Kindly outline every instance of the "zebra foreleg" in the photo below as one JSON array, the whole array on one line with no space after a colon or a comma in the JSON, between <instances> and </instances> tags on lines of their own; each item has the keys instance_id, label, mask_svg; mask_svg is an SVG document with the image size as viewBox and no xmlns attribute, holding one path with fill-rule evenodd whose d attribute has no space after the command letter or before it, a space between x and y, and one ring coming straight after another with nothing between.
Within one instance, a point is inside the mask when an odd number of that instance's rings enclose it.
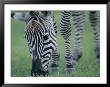
<instances>
[{"instance_id":1,"label":"zebra foreleg","mask_svg":"<svg viewBox=\"0 0 110 87\"><path fill-rule=\"evenodd\" d=\"M73 23L75 29L74 32L75 32L74 37L74 48L71 55L73 59L73 64L75 65L82 56L82 40L84 27L85 23L84 25L85 21L85 16L84 11L72 11Z\"/></svg>"},{"instance_id":2,"label":"zebra foreleg","mask_svg":"<svg viewBox=\"0 0 110 87\"><path fill-rule=\"evenodd\" d=\"M96 56L96 62L99 63L100 63L100 21L99 23L100 19L98 11L91 11L89 12L89 16L91 24L91 25L94 35L94 44Z\"/></svg>"},{"instance_id":3,"label":"zebra foreleg","mask_svg":"<svg viewBox=\"0 0 110 87\"><path fill-rule=\"evenodd\" d=\"M67 73L72 73L75 69L75 65L74 67L73 61L71 56L70 43L70 37L69 37L65 39L64 38L65 48L65 54L66 64L66 68L65 69Z\"/></svg>"},{"instance_id":4,"label":"zebra foreleg","mask_svg":"<svg viewBox=\"0 0 110 87\"><path fill-rule=\"evenodd\" d=\"M65 52L64 55L65 53L66 66L65 71L68 73L72 73L70 72L74 71L74 65L72 63L73 60L71 58L71 53L70 46L70 42L71 28L71 20L70 22L71 18L71 12L69 11L62 11L61 14L61 24L60 22L61 26L60 24L61 30L60 28L61 35L62 35L64 39Z\"/></svg>"}]
</instances>

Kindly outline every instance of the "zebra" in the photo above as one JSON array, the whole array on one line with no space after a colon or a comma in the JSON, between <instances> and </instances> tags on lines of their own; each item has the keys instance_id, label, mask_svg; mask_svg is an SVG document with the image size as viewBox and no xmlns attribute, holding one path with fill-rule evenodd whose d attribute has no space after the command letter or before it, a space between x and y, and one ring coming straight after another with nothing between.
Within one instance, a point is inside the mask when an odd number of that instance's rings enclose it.
<instances>
[{"instance_id":1,"label":"zebra","mask_svg":"<svg viewBox=\"0 0 110 87\"><path fill-rule=\"evenodd\" d=\"M75 66L79 59L81 58L82 54L82 35L84 30L85 20L85 15L84 11L61 11L61 19L60 28L60 32L64 39L65 45L65 52L66 66L65 70L68 72L70 72L75 70ZM98 29L100 25L98 12L96 11L90 11L89 13L89 17L94 34L94 39L95 49L97 61L98 59L100 62L100 37L98 31L99 31ZM55 51L53 51L52 55L52 59L51 64L52 64L51 66L53 71L57 71L59 70L59 66L58 61L59 61L59 57L57 53L57 46ZM70 50L70 36L72 31L71 30L71 18L73 18L73 23L75 28L75 32L74 47L73 51ZM54 19L54 15L52 13L51 17L52 17L51 23L53 23L54 31L55 32L57 33L57 27L56 23ZM26 22L26 17L27 17L29 16L23 17L26 16L22 14L22 18L21 19L19 18L21 20L25 20ZM44 16L46 15L42 14L41 13L42 17L46 17ZM44 13L46 12L41 12ZM31 50L30 53L31 55ZM34 64L33 66L35 66ZM13 14L12 15L13 17Z\"/></svg>"},{"instance_id":2,"label":"zebra","mask_svg":"<svg viewBox=\"0 0 110 87\"><path fill-rule=\"evenodd\" d=\"M55 29L53 28L56 28L53 17L53 12L51 11L30 11L28 12L21 12L17 13L12 12L11 15L12 18L22 21L25 21L26 25L24 31L24 36L28 44L30 55L32 59L32 65L31 76L45 76L49 74L49 68L48 68L51 60L51 66L52 70L58 70L58 66L57 65L59 56L57 48L56 39Z\"/></svg>"},{"instance_id":3,"label":"zebra","mask_svg":"<svg viewBox=\"0 0 110 87\"><path fill-rule=\"evenodd\" d=\"M71 11L67 10L69 11L61 11L61 15L60 28L60 32L63 37L65 45L65 52L66 66L65 70L70 73L75 70L75 66L79 59L81 58L82 54L82 41L84 28L85 22L85 15L84 11ZM91 25L94 35L94 43L95 47L96 59L99 64L100 61L100 37L99 32L100 28L99 30L100 26L100 20L98 11L89 11L89 18ZM75 29L74 32L75 33L74 36L74 47L71 51L70 48L70 41L71 31L72 33L71 28L71 18Z\"/></svg>"}]
</instances>

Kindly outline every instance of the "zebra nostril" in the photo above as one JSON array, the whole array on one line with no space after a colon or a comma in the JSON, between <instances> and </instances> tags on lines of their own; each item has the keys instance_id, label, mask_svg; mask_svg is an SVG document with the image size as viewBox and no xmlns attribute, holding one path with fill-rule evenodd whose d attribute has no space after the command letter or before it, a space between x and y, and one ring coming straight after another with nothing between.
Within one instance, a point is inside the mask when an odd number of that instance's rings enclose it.
<instances>
[{"instance_id":1,"label":"zebra nostril","mask_svg":"<svg viewBox=\"0 0 110 87\"><path fill-rule=\"evenodd\" d=\"M49 72L47 71L42 70L38 70L30 73L32 74L30 75L35 76L48 76Z\"/></svg>"}]
</instances>

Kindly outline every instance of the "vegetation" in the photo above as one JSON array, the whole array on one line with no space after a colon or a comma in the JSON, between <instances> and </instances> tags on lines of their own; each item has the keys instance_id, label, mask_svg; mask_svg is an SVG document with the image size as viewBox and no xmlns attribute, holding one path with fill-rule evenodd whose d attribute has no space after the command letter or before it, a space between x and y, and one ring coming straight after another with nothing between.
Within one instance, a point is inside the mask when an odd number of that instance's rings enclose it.
<instances>
[{"instance_id":1,"label":"vegetation","mask_svg":"<svg viewBox=\"0 0 110 87\"><path fill-rule=\"evenodd\" d=\"M64 71L65 67L64 50L64 43L63 38L60 34L59 27L61 17L60 16L60 12L55 12L55 18L58 26L58 30L57 39L58 47L60 54L60 70L58 75L58 73L52 74L50 74L50 76L59 77L70 77L68 76L77 77L95 77L100 76L100 64L99 66L96 62L96 58L94 50L93 31L92 33L92 31L88 18L87 11L86 14L86 21L85 28L83 36L83 55L81 59L79 61L76 66L76 71L75 71L70 75L65 73ZM20 21L18 21L11 19L11 76L16 77L30 77L31 67L32 63L31 62L31 58L29 52L28 46L26 41L24 37L24 33L25 23ZM72 26L72 30L71 43L71 48L75 47L74 46L73 41L74 43L74 26Z\"/></svg>"}]
</instances>

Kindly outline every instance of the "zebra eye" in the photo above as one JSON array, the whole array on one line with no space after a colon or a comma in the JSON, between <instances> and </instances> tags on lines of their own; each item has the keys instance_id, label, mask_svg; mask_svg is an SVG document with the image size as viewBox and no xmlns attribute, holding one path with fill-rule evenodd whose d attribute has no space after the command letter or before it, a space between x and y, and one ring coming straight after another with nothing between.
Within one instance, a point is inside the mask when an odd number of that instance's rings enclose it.
<instances>
[{"instance_id":1,"label":"zebra eye","mask_svg":"<svg viewBox=\"0 0 110 87\"><path fill-rule=\"evenodd\" d=\"M47 35L49 34L43 36L44 41L45 40L47 40L49 36Z\"/></svg>"}]
</instances>

